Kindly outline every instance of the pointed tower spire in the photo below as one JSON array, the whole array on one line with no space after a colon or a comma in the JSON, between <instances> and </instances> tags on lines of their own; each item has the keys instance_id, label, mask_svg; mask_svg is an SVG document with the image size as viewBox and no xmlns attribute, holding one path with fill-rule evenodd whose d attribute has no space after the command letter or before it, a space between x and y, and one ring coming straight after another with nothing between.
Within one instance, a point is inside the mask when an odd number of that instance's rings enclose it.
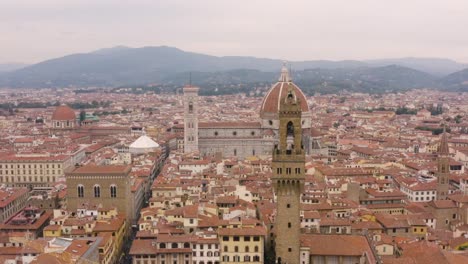
<instances>
[{"instance_id":1,"label":"pointed tower spire","mask_svg":"<svg viewBox=\"0 0 468 264\"><path fill-rule=\"evenodd\" d=\"M448 139L447 136L446 131L446 127L444 123L443 131L439 148L438 153L439 154L448 155L449 153Z\"/></svg>"},{"instance_id":2,"label":"pointed tower spire","mask_svg":"<svg viewBox=\"0 0 468 264\"><path fill-rule=\"evenodd\" d=\"M288 70L286 61L284 61L283 64L281 71L281 75L279 79L280 82L291 82L291 78L289 72L289 70Z\"/></svg>"}]
</instances>

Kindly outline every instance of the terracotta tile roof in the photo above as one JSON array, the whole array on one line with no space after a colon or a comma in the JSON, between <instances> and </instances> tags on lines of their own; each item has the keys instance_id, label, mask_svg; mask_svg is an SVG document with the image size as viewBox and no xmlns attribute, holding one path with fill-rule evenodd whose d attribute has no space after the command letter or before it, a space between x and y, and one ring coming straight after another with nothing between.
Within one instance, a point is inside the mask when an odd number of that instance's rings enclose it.
<instances>
[{"instance_id":1,"label":"terracotta tile roof","mask_svg":"<svg viewBox=\"0 0 468 264\"><path fill-rule=\"evenodd\" d=\"M403 257L414 262L409 261L405 263L419 263L423 264L430 263L440 263L459 264L463 264L468 263L468 256L460 254L456 254L441 249L437 244L433 243L424 240L422 241L417 241L410 243L401 244L403 251Z\"/></svg>"},{"instance_id":2,"label":"terracotta tile roof","mask_svg":"<svg viewBox=\"0 0 468 264\"><path fill-rule=\"evenodd\" d=\"M129 254L132 255L142 255L140 254L148 255L162 253L191 253L193 249L189 248L174 248L158 249L154 243L156 241L149 239L135 239L137 240L133 240L131 248ZM173 236L176 237L180 237L181 239L173 242L187 242L189 241L184 241L182 236ZM159 239L160 235L159 237L158 235L158 241Z\"/></svg>"},{"instance_id":3,"label":"terracotta tile roof","mask_svg":"<svg viewBox=\"0 0 468 264\"><path fill-rule=\"evenodd\" d=\"M110 232L117 231L124 223L124 219L120 217L112 219L109 220L97 221L95 226L93 229L94 232Z\"/></svg>"},{"instance_id":4,"label":"terracotta tile roof","mask_svg":"<svg viewBox=\"0 0 468 264\"><path fill-rule=\"evenodd\" d=\"M100 165L102 166L94 165L84 165L86 166L79 167L67 174L72 175L81 175L85 174L89 175L89 174L93 175L100 174L128 174L131 170L131 166L129 165Z\"/></svg>"},{"instance_id":5,"label":"terracotta tile roof","mask_svg":"<svg viewBox=\"0 0 468 264\"><path fill-rule=\"evenodd\" d=\"M456 204L451 200L433 200L429 202L429 205L436 208L456 208Z\"/></svg>"},{"instance_id":6,"label":"terracotta tile roof","mask_svg":"<svg viewBox=\"0 0 468 264\"><path fill-rule=\"evenodd\" d=\"M363 221L359 222L353 223L352 222L351 227L354 230L361 230L365 229L370 230L381 230L383 229L381 225L377 222L371 221Z\"/></svg>"},{"instance_id":7,"label":"terracotta tile roof","mask_svg":"<svg viewBox=\"0 0 468 264\"><path fill-rule=\"evenodd\" d=\"M19 197L28 193L28 188L24 188L18 188L4 189L0 189L0 208L4 208L5 207L16 200Z\"/></svg>"},{"instance_id":8,"label":"terracotta tile roof","mask_svg":"<svg viewBox=\"0 0 468 264\"><path fill-rule=\"evenodd\" d=\"M76 120L76 116L74 110L70 108L71 107L65 105L61 105L56 108L52 115L51 120L60 121L66 120L70 120L74 121Z\"/></svg>"},{"instance_id":9,"label":"terracotta tile roof","mask_svg":"<svg viewBox=\"0 0 468 264\"><path fill-rule=\"evenodd\" d=\"M293 89L297 97L300 101L302 112L309 112L309 109L306 98L304 94L298 86L291 82L278 82L268 91L266 96L265 96L261 105L260 112L260 116L263 116L265 114L277 114L279 110L279 104L280 100L286 97L289 89Z\"/></svg>"},{"instance_id":10,"label":"terracotta tile roof","mask_svg":"<svg viewBox=\"0 0 468 264\"><path fill-rule=\"evenodd\" d=\"M370 259L370 263L375 263L375 257L367 240L366 237L357 235L336 235L314 234L305 234L301 236L301 246L310 248L310 254L320 256L362 256L365 251Z\"/></svg>"}]
</instances>

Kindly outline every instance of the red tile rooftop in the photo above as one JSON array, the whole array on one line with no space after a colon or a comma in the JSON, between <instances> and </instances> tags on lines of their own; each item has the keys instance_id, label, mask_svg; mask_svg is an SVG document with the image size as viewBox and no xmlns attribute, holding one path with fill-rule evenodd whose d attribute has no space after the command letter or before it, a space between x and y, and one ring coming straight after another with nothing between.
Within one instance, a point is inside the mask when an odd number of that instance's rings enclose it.
<instances>
[{"instance_id":1,"label":"red tile rooftop","mask_svg":"<svg viewBox=\"0 0 468 264\"><path fill-rule=\"evenodd\" d=\"M67 175L94 174L128 174L131 170L131 165L100 165L102 166L96 165L84 165L86 166L79 167L75 169L71 172L67 174Z\"/></svg>"},{"instance_id":2,"label":"red tile rooftop","mask_svg":"<svg viewBox=\"0 0 468 264\"><path fill-rule=\"evenodd\" d=\"M76 120L76 116L74 110L70 108L71 107L65 105L61 105L56 108L52 115L51 120L58 121L64 121L68 120L70 121L74 121Z\"/></svg>"},{"instance_id":3,"label":"red tile rooftop","mask_svg":"<svg viewBox=\"0 0 468 264\"><path fill-rule=\"evenodd\" d=\"M354 256L358 257L362 256L365 251L371 262L369 263L375 263L375 258L366 237L357 235L333 235L313 234L301 235L301 247L306 247L310 248L310 254L317 256Z\"/></svg>"},{"instance_id":4,"label":"red tile rooftop","mask_svg":"<svg viewBox=\"0 0 468 264\"><path fill-rule=\"evenodd\" d=\"M27 193L28 193L28 188L7 188L3 189L0 189L0 208L3 208L10 204L12 202L19 197Z\"/></svg>"},{"instance_id":5,"label":"red tile rooftop","mask_svg":"<svg viewBox=\"0 0 468 264\"><path fill-rule=\"evenodd\" d=\"M30 216L26 217L24 210L19 212L19 213L8 220L4 224L0 224L0 230L36 230L52 217L53 213L54 212L41 210L39 218L30 217Z\"/></svg>"},{"instance_id":6,"label":"red tile rooftop","mask_svg":"<svg viewBox=\"0 0 468 264\"><path fill-rule=\"evenodd\" d=\"M309 112L309 108L308 106L306 97L298 86L291 82L278 82L268 91L262 102L260 110L260 115L262 116L266 114L277 114L279 109L279 104L280 100L286 97L289 89L293 89L297 97L300 102L302 111L305 112Z\"/></svg>"}]
</instances>

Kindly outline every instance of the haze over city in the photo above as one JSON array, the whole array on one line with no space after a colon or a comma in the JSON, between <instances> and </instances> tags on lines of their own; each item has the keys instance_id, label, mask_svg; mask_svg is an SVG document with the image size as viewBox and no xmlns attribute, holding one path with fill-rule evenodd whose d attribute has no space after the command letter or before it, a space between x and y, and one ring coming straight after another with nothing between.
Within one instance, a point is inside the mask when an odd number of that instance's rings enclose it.
<instances>
[{"instance_id":1,"label":"haze over city","mask_svg":"<svg viewBox=\"0 0 468 264\"><path fill-rule=\"evenodd\" d=\"M152 1L146 0L124 1L104 0L100 1L82 0L61 1L57 0L27 1L23 0L5 0L0 3L0 34L2 38L0 45L0 63L16 62L29 64L74 53L80 53L121 45L135 47L168 45L190 51L219 56L250 56L294 60L314 60L318 59L339 60L360 60L405 57L430 57L447 58L462 62L468 62L468 35L464 34L468 20L468 2L461 0L438 1L434 0L413 0L376 1L370 0L342 1L337 0L315 1L229 1L208 0L191 1L169 0Z\"/></svg>"}]
</instances>

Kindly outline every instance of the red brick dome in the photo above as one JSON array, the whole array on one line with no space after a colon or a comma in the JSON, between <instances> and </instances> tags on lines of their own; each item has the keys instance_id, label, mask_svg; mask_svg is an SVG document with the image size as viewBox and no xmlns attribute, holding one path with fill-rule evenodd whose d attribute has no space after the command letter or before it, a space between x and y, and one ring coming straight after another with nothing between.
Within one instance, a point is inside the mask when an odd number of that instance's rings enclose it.
<instances>
[{"instance_id":1,"label":"red brick dome","mask_svg":"<svg viewBox=\"0 0 468 264\"><path fill-rule=\"evenodd\" d=\"M287 95L289 88L293 89L297 97L300 101L302 112L309 112L309 109L306 98L304 94L299 87L292 82L289 76L289 72L285 66L283 66L280 79L267 93L262 102L260 110L260 116L262 117L266 114L271 114L276 115L279 110L280 100L284 99Z\"/></svg>"},{"instance_id":2,"label":"red brick dome","mask_svg":"<svg viewBox=\"0 0 468 264\"><path fill-rule=\"evenodd\" d=\"M75 121L76 117L74 110L70 108L71 107L65 105L61 105L56 108L52 115L52 120L57 121L70 120Z\"/></svg>"}]
</instances>

